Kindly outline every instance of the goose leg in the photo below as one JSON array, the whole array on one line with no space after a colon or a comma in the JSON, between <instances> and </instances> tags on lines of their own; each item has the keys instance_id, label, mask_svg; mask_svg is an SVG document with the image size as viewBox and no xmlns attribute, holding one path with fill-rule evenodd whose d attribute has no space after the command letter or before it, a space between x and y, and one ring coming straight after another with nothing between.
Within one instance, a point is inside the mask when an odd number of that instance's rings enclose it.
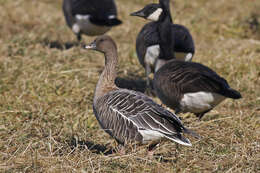
<instances>
[{"instance_id":1,"label":"goose leg","mask_svg":"<svg viewBox=\"0 0 260 173\"><path fill-rule=\"evenodd\" d=\"M147 64L145 65L146 77L146 87L145 94L149 95L150 96L154 96L155 95L152 90L152 86L149 76L151 73L151 68L149 64Z\"/></svg>"},{"instance_id":2,"label":"goose leg","mask_svg":"<svg viewBox=\"0 0 260 173\"><path fill-rule=\"evenodd\" d=\"M175 112L176 116L177 114L181 113L181 109L177 108L176 107Z\"/></svg>"},{"instance_id":3,"label":"goose leg","mask_svg":"<svg viewBox=\"0 0 260 173\"><path fill-rule=\"evenodd\" d=\"M176 143L176 148L175 152L176 150L175 155L176 161L179 155L179 149L180 151L179 145L180 144Z\"/></svg>"},{"instance_id":4,"label":"goose leg","mask_svg":"<svg viewBox=\"0 0 260 173\"><path fill-rule=\"evenodd\" d=\"M147 155L149 159L152 159L153 157L154 151L157 146L158 146L159 142L153 142L149 144L147 148L148 152L147 150Z\"/></svg>"},{"instance_id":5,"label":"goose leg","mask_svg":"<svg viewBox=\"0 0 260 173\"><path fill-rule=\"evenodd\" d=\"M77 40L80 42L82 38L80 33L79 33L75 36L77 36Z\"/></svg>"},{"instance_id":6,"label":"goose leg","mask_svg":"<svg viewBox=\"0 0 260 173\"><path fill-rule=\"evenodd\" d=\"M149 64L146 64L146 69L145 67L146 73L146 87L148 87L146 88L151 87L150 82L149 76L151 72L151 68Z\"/></svg>"},{"instance_id":7,"label":"goose leg","mask_svg":"<svg viewBox=\"0 0 260 173\"><path fill-rule=\"evenodd\" d=\"M199 113L194 114L199 118L199 122L201 120L204 115L205 114L209 112L210 111L212 110L210 108L209 110Z\"/></svg>"},{"instance_id":8,"label":"goose leg","mask_svg":"<svg viewBox=\"0 0 260 173\"><path fill-rule=\"evenodd\" d=\"M116 147L117 153L119 153L121 155L125 155L126 153L124 145L120 144Z\"/></svg>"}]
</instances>

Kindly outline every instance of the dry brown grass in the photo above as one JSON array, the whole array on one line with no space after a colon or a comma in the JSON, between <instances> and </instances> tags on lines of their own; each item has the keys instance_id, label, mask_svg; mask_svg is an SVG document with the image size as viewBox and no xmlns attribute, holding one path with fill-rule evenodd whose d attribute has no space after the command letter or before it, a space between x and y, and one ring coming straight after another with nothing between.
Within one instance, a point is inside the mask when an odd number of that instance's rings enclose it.
<instances>
[{"instance_id":1,"label":"dry brown grass","mask_svg":"<svg viewBox=\"0 0 260 173\"><path fill-rule=\"evenodd\" d=\"M176 0L173 4L172 12L175 22L186 25L194 37L196 45L196 52L195 61L204 63L226 78L232 87L238 89L242 94L244 98L237 101L227 100L205 116L200 122L191 114L184 114L183 122L204 137L200 140L192 139L193 147L180 146L177 150L175 144L169 141L162 143L156 151L156 157L152 159L147 159L145 146L129 149L126 155L122 156L116 154L106 155L114 146L116 142L100 129L92 111L92 101L94 88L103 65L103 55L93 52L88 52L77 46L63 50L49 47L55 43L59 43L63 48L65 43L76 41L75 37L65 24L61 10L61 0L0 0L0 115L0 172L260 172L260 166L260 31L260 27L256 28L253 24L254 13L259 22L260 1L254 0L207 1L203 0L190 1L186 0ZM140 8L150 1L146 0L117 0L120 16L124 20L124 24L114 29L108 33L117 41L120 57L119 76L123 78L144 79L144 71L138 62L135 52L135 37L145 22L141 19L130 17L129 13ZM81 141L86 141L87 144L72 149L71 140L75 136ZM86 43L95 39L84 37Z\"/></svg>"}]
</instances>

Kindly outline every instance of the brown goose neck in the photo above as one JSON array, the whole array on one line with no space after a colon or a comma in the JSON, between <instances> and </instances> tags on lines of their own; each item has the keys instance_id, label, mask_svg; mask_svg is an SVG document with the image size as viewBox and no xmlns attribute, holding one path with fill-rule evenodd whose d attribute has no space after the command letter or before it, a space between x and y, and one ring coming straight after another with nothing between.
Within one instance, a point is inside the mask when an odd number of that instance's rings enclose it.
<instances>
[{"instance_id":1,"label":"brown goose neck","mask_svg":"<svg viewBox=\"0 0 260 173\"><path fill-rule=\"evenodd\" d=\"M117 52L115 51L108 51L110 52L105 52L105 66L101 75L100 76L96 87L94 99L94 102L99 98L105 95L106 93L111 91L117 89L116 84L115 86L115 81L117 74Z\"/></svg>"},{"instance_id":2,"label":"brown goose neck","mask_svg":"<svg viewBox=\"0 0 260 173\"><path fill-rule=\"evenodd\" d=\"M117 75L117 62L118 64L117 57L117 53L116 51L113 51L105 53L105 66L102 74L103 79L103 83L107 84L105 85L114 86L115 84L115 79Z\"/></svg>"}]
</instances>

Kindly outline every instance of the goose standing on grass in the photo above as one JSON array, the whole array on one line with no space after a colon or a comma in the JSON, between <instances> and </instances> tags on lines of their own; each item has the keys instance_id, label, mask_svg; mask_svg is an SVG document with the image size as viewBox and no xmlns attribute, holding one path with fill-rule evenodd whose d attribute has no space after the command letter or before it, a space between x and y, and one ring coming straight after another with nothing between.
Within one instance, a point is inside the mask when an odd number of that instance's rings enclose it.
<instances>
[{"instance_id":1,"label":"goose standing on grass","mask_svg":"<svg viewBox=\"0 0 260 173\"><path fill-rule=\"evenodd\" d=\"M181 134L186 133L197 136L194 132L185 128L179 118L174 114L168 111L153 101L148 97L142 93L131 90L118 88L115 84L117 60L117 48L115 43L109 36L105 36L100 36L92 43L86 46L86 49L92 49L104 53L105 57L105 67L98 81L95 91L93 105L94 113L102 128L110 135L116 139L119 144L124 144L131 141L135 141L143 143L147 143L151 141L156 141L165 138L187 146L191 146L190 141Z\"/></svg>"},{"instance_id":2,"label":"goose standing on grass","mask_svg":"<svg viewBox=\"0 0 260 173\"><path fill-rule=\"evenodd\" d=\"M140 32L137 37L136 44L136 49L138 58L140 63L145 67L147 80L147 87L151 88L149 80L149 73L157 71L163 64L157 59L164 59L168 60L176 57L178 59L186 61L191 61L195 51L194 43L191 35L186 27L177 24L173 24L170 12L169 0L159 0L159 4L149 4L139 11L135 12L130 15L134 16L138 16L152 21L144 26ZM165 55L163 49L171 50L170 54Z\"/></svg>"},{"instance_id":3,"label":"goose standing on grass","mask_svg":"<svg viewBox=\"0 0 260 173\"><path fill-rule=\"evenodd\" d=\"M195 114L200 120L204 114L208 112L220 103L226 98L238 99L242 97L239 92L231 88L226 80L218 75L218 74L209 68L201 64L193 62L186 62L173 59L168 62L158 70L155 74L153 82L155 90L157 95L164 104L171 108L175 110L175 113L184 112L182 113L190 112Z\"/></svg>"},{"instance_id":4,"label":"goose standing on grass","mask_svg":"<svg viewBox=\"0 0 260 173\"><path fill-rule=\"evenodd\" d=\"M84 34L90 36L102 35L111 29L111 27L118 25L122 23L118 18L117 20L117 11L116 6L114 0L64 0L63 3L63 10L64 14L67 24L72 30L76 35L78 40L80 41L81 39L81 34Z\"/></svg>"}]
</instances>

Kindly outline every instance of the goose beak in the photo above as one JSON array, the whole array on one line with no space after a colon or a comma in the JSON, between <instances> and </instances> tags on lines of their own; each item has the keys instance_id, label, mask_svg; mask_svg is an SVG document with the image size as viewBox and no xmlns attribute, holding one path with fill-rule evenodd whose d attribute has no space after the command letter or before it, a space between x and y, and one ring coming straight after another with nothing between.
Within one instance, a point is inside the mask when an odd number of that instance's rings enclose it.
<instances>
[{"instance_id":1,"label":"goose beak","mask_svg":"<svg viewBox=\"0 0 260 173\"><path fill-rule=\"evenodd\" d=\"M91 50L96 49L96 43L94 42L91 43L85 46L85 49L93 49Z\"/></svg>"},{"instance_id":2,"label":"goose beak","mask_svg":"<svg viewBox=\"0 0 260 173\"><path fill-rule=\"evenodd\" d=\"M136 16L145 18L145 14L144 13L141 9L140 11L134 12L129 15L132 16Z\"/></svg>"}]
</instances>

